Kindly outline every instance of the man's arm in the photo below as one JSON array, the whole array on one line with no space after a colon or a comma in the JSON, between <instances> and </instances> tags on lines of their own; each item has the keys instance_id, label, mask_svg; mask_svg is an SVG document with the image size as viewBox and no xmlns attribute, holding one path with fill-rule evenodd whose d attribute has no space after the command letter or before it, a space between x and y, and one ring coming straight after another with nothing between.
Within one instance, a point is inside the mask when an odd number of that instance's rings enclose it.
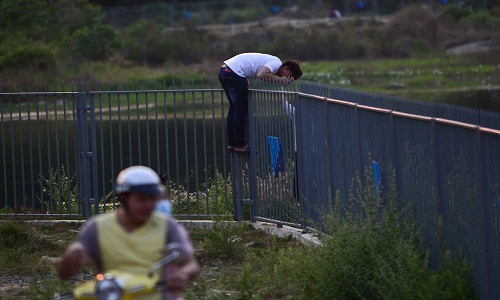
<instances>
[{"instance_id":1,"label":"man's arm","mask_svg":"<svg viewBox=\"0 0 500 300\"><path fill-rule=\"evenodd\" d=\"M167 283L167 290L172 293L178 295L182 294L190 282L194 280L198 275L200 271L200 267L195 257L193 247L187 231L184 227L171 219L169 225L169 242L178 242L185 247L187 254L182 261L174 265L167 266L165 276Z\"/></svg>"},{"instance_id":2,"label":"man's arm","mask_svg":"<svg viewBox=\"0 0 500 300\"><path fill-rule=\"evenodd\" d=\"M265 80L269 80L273 81L278 82L283 85L289 84L292 79L288 77L281 77L274 74L271 71L268 66L264 66L257 74L256 76L258 79Z\"/></svg>"},{"instance_id":3,"label":"man's arm","mask_svg":"<svg viewBox=\"0 0 500 300\"><path fill-rule=\"evenodd\" d=\"M172 293L177 294L182 294L185 290L190 282L194 280L199 275L200 267L193 255L187 255L183 261L176 265L167 266L166 273L167 290Z\"/></svg>"},{"instance_id":4,"label":"man's arm","mask_svg":"<svg viewBox=\"0 0 500 300\"><path fill-rule=\"evenodd\" d=\"M61 261L58 266L58 274L61 279L65 280L70 278L80 271L81 268L86 265L89 261L89 256L87 251L83 245L79 242L73 242L67 249L63 256Z\"/></svg>"}]
</instances>

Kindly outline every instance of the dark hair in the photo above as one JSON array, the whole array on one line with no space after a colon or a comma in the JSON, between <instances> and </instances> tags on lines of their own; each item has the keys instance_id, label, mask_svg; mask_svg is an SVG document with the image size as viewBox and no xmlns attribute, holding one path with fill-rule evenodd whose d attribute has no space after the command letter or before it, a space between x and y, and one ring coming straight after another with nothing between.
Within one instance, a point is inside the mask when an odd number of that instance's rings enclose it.
<instances>
[{"instance_id":1,"label":"dark hair","mask_svg":"<svg viewBox=\"0 0 500 300\"><path fill-rule=\"evenodd\" d=\"M295 80L298 80L303 74L303 73L299 65L299 62L295 60L288 60L283 63L282 66L286 66L292 73Z\"/></svg>"},{"instance_id":2,"label":"dark hair","mask_svg":"<svg viewBox=\"0 0 500 300\"><path fill-rule=\"evenodd\" d=\"M117 200L119 204L120 207L124 207L125 209L127 206L127 202L129 201L124 201L129 198L130 193L129 192L125 192L118 195Z\"/></svg>"}]
</instances>

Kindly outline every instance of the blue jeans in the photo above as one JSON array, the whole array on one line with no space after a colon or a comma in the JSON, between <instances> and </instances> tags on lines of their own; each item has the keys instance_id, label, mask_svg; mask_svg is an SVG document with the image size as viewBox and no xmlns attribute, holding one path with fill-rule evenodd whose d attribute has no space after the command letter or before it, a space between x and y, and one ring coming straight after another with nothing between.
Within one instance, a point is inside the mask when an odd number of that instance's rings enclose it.
<instances>
[{"instance_id":1,"label":"blue jeans","mask_svg":"<svg viewBox=\"0 0 500 300\"><path fill-rule=\"evenodd\" d=\"M227 116L227 133L229 146L236 147L242 147L246 145L245 137L246 121L248 110L248 82L246 78L237 75L230 69L226 67L221 67L218 77L221 84L224 90L229 103L229 110Z\"/></svg>"}]
</instances>

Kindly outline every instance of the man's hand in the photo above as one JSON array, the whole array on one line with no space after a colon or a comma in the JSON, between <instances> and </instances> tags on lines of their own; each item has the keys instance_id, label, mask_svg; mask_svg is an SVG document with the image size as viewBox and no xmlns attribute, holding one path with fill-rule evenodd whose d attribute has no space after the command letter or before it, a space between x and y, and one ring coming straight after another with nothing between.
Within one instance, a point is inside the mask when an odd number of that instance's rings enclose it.
<instances>
[{"instance_id":1,"label":"man's hand","mask_svg":"<svg viewBox=\"0 0 500 300\"><path fill-rule=\"evenodd\" d=\"M263 80L273 82L277 82L281 85L284 86L288 85L292 80L293 82L293 77L289 76L283 76L281 77L270 72L272 71L267 67L265 66L257 73L257 78Z\"/></svg>"},{"instance_id":2,"label":"man's hand","mask_svg":"<svg viewBox=\"0 0 500 300\"><path fill-rule=\"evenodd\" d=\"M71 277L77 273L81 268L89 262L89 257L87 252L84 246L80 242L75 242L68 247L61 261L58 266L58 273L61 279L67 279Z\"/></svg>"},{"instance_id":3,"label":"man's hand","mask_svg":"<svg viewBox=\"0 0 500 300\"><path fill-rule=\"evenodd\" d=\"M289 76L290 77L282 76L284 77L279 77L279 81L280 85L284 87L285 86L286 86L292 82L294 81L293 77Z\"/></svg>"},{"instance_id":4,"label":"man's hand","mask_svg":"<svg viewBox=\"0 0 500 300\"><path fill-rule=\"evenodd\" d=\"M170 265L166 268L166 272L165 277L167 284L167 290L174 294L182 294L187 287L190 281L194 280L197 276L199 272L199 265L193 257L189 257L185 262L181 263L181 265Z\"/></svg>"}]
</instances>

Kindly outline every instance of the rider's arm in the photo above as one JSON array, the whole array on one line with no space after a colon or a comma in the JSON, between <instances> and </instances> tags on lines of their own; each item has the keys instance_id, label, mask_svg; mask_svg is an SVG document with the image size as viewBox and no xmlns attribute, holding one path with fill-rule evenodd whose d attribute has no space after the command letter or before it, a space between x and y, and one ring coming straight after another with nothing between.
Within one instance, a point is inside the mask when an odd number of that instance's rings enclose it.
<instances>
[{"instance_id":1,"label":"rider's arm","mask_svg":"<svg viewBox=\"0 0 500 300\"><path fill-rule=\"evenodd\" d=\"M83 245L79 242L73 242L67 249L63 256L61 261L58 266L58 274L61 279L68 279L80 271L81 268L86 265L89 261L89 257L88 253Z\"/></svg>"},{"instance_id":2,"label":"rider's arm","mask_svg":"<svg viewBox=\"0 0 500 300\"><path fill-rule=\"evenodd\" d=\"M182 261L175 265L171 265L167 267L166 279L167 283L167 290L175 294L182 293L186 288L189 282L195 279L199 273L200 269L199 265L194 255L194 250L188 234L185 228L172 220L170 220L169 227L168 242L177 242L182 244L186 250L187 254Z\"/></svg>"},{"instance_id":3,"label":"rider's arm","mask_svg":"<svg viewBox=\"0 0 500 300\"><path fill-rule=\"evenodd\" d=\"M90 219L85 222L81 229L77 240L70 245L65 252L58 266L58 273L60 278L64 279L68 279L80 271L82 267L83 267L93 261L96 265L98 272L101 268L101 263L100 258L96 256L97 250L97 232L95 219Z\"/></svg>"},{"instance_id":4,"label":"rider's arm","mask_svg":"<svg viewBox=\"0 0 500 300\"><path fill-rule=\"evenodd\" d=\"M179 231L181 240L181 244L185 245L189 245L190 251L189 250L185 261L183 261L179 264L181 271L185 273L189 277L189 281L194 280L197 276L200 270L200 268L195 258L194 253L194 247L193 247L188 234L186 230L183 226L178 226Z\"/></svg>"},{"instance_id":5,"label":"rider's arm","mask_svg":"<svg viewBox=\"0 0 500 300\"><path fill-rule=\"evenodd\" d=\"M58 267L59 276L62 279L68 279L77 273L84 266L89 262L89 256L85 248L80 242L75 242L69 246L61 260Z\"/></svg>"}]
</instances>

